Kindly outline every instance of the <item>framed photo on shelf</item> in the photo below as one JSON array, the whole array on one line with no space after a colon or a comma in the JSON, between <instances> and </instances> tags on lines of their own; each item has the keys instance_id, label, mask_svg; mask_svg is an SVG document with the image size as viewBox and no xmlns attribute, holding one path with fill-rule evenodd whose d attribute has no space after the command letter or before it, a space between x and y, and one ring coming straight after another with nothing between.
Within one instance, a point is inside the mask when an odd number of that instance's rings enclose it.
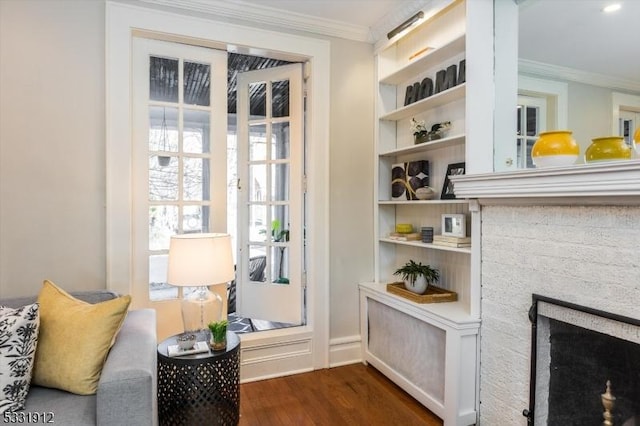
<instances>
[{"instance_id":1,"label":"framed photo on shelf","mask_svg":"<svg viewBox=\"0 0 640 426\"><path fill-rule=\"evenodd\" d=\"M464 214L442 214L442 230L441 232L443 236L457 237L466 238L466 220Z\"/></svg>"},{"instance_id":2,"label":"framed photo on shelf","mask_svg":"<svg viewBox=\"0 0 640 426\"><path fill-rule=\"evenodd\" d=\"M441 199L455 199L456 197L453 190L453 184L448 177L451 175L461 175L465 174L465 161L460 163L455 163L447 165L447 170L444 181L441 197Z\"/></svg>"}]
</instances>

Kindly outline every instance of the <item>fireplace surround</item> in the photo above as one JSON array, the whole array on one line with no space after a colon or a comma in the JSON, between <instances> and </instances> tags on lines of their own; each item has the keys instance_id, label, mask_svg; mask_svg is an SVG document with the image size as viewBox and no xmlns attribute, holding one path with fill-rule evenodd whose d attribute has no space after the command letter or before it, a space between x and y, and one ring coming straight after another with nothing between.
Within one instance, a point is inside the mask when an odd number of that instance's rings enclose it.
<instances>
[{"instance_id":1,"label":"fireplace surround","mask_svg":"<svg viewBox=\"0 0 640 426\"><path fill-rule=\"evenodd\" d=\"M601 426L606 419L614 425L622 425L640 413L640 320L534 294L529 316L531 323L531 372L529 408L523 412L530 425ZM607 390L612 404L605 409L603 395Z\"/></svg>"}]
</instances>

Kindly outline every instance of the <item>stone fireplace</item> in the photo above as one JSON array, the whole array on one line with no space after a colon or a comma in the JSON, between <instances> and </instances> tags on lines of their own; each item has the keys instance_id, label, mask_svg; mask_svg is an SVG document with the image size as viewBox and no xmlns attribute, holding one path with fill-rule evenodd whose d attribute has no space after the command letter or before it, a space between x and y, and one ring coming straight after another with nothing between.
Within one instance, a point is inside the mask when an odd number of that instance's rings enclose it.
<instances>
[{"instance_id":1,"label":"stone fireplace","mask_svg":"<svg viewBox=\"0 0 640 426\"><path fill-rule=\"evenodd\" d=\"M502 425L524 426L528 424L522 410L529 409L531 360L531 325L528 316L534 294L613 314L640 320L640 161L634 160L626 163L591 165L543 170L534 170L461 176L453 179L457 196L478 199L481 207L481 312L482 318L480 352L480 426ZM596 398L606 390L604 381L598 385ZM602 409L591 424L602 425ZM616 394L615 381L611 391Z\"/></svg>"},{"instance_id":2,"label":"stone fireplace","mask_svg":"<svg viewBox=\"0 0 640 426\"><path fill-rule=\"evenodd\" d=\"M585 425L601 426L605 417L613 421L613 425L622 425L640 413L640 321L540 296L535 294L529 315L532 323L531 385L528 417L531 425ZM611 396L602 397L607 388ZM605 405L608 412L604 415Z\"/></svg>"}]
</instances>

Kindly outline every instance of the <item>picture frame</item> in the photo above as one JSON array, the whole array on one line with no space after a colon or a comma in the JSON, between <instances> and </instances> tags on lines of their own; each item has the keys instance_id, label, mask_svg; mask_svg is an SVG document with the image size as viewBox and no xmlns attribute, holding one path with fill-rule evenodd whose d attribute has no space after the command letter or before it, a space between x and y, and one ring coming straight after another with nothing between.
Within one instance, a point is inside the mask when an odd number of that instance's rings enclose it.
<instances>
[{"instance_id":1,"label":"picture frame","mask_svg":"<svg viewBox=\"0 0 640 426\"><path fill-rule=\"evenodd\" d=\"M466 238L466 216L463 214L442 214L441 234L444 236Z\"/></svg>"},{"instance_id":2,"label":"picture frame","mask_svg":"<svg viewBox=\"0 0 640 426\"><path fill-rule=\"evenodd\" d=\"M448 176L453 175L461 175L465 174L465 162L458 163L453 163L448 165L444 180L444 182L441 195L441 199L455 199L456 197L453 188L453 184Z\"/></svg>"}]
</instances>

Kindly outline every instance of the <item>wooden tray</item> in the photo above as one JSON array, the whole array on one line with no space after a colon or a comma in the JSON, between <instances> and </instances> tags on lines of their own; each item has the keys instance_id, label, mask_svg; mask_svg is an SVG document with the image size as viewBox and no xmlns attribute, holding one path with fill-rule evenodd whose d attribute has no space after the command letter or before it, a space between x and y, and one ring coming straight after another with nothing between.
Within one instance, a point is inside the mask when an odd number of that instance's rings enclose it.
<instances>
[{"instance_id":1,"label":"wooden tray","mask_svg":"<svg viewBox=\"0 0 640 426\"><path fill-rule=\"evenodd\" d=\"M423 304L428 303L436 303L457 301L458 297L457 293L449 290L444 289L431 285L428 286L425 294L417 294L406 289L403 282L387 283L387 291L410 300L414 302Z\"/></svg>"}]
</instances>

